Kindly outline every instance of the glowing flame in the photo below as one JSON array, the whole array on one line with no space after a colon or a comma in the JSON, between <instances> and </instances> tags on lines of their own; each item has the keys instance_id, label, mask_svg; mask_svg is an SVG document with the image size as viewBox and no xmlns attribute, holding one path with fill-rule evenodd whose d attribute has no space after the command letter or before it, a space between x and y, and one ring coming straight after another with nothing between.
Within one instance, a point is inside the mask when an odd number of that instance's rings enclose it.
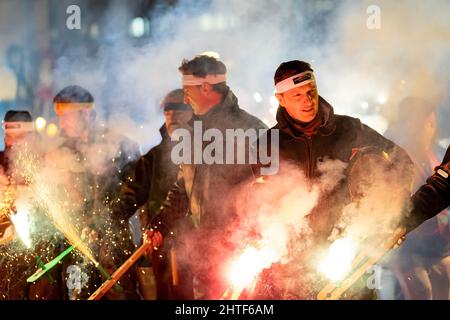
<instances>
[{"instance_id":1,"label":"glowing flame","mask_svg":"<svg viewBox=\"0 0 450 320\"><path fill-rule=\"evenodd\" d=\"M27 248L31 248L32 242L31 243L30 232L30 220L28 212L25 210L20 210L16 213L11 215L11 220L19 237L24 244Z\"/></svg>"},{"instance_id":2,"label":"glowing flame","mask_svg":"<svg viewBox=\"0 0 450 320\"><path fill-rule=\"evenodd\" d=\"M319 271L321 272L331 280L336 281L342 280L346 274L350 271L352 263L356 253L356 245L351 238L347 237L348 238L342 238L337 240L331 244L325 257L319 264Z\"/></svg>"},{"instance_id":3,"label":"glowing flame","mask_svg":"<svg viewBox=\"0 0 450 320\"><path fill-rule=\"evenodd\" d=\"M257 249L254 247L247 247L244 251L240 257L231 265L228 275L233 287L242 289L246 287L251 285L259 273L265 268L269 267L276 259L276 253L269 248Z\"/></svg>"}]
</instances>

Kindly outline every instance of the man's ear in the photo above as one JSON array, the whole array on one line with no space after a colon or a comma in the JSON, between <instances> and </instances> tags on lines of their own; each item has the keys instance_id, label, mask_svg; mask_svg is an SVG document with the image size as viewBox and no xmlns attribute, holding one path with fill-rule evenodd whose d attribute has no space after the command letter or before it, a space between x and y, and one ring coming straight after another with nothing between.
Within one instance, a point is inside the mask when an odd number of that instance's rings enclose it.
<instances>
[{"instance_id":1,"label":"man's ear","mask_svg":"<svg viewBox=\"0 0 450 320\"><path fill-rule=\"evenodd\" d=\"M277 93L275 95L277 99L278 100L280 105L284 106L285 105L284 101L284 97L283 94Z\"/></svg>"}]
</instances>

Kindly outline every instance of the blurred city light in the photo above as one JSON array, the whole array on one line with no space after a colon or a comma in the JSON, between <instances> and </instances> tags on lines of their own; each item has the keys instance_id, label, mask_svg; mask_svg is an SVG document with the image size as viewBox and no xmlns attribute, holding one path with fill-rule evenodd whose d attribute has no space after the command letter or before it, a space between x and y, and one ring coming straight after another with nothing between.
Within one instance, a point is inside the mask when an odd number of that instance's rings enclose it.
<instances>
[{"instance_id":1,"label":"blurred city light","mask_svg":"<svg viewBox=\"0 0 450 320\"><path fill-rule=\"evenodd\" d=\"M270 103L273 108L277 108L279 103L277 98L275 96L271 96L270 99Z\"/></svg>"},{"instance_id":2,"label":"blurred city light","mask_svg":"<svg viewBox=\"0 0 450 320\"><path fill-rule=\"evenodd\" d=\"M40 116L35 119L35 127L38 132L39 132L43 131L46 126L46 120L42 117Z\"/></svg>"},{"instance_id":3,"label":"blurred city light","mask_svg":"<svg viewBox=\"0 0 450 320\"><path fill-rule=\"evenodd\" d=\"M52 137L57 135L59 130L56 124L52 123L51 123L47 126L47 130L46 132L48 136Z\"/></svg>"},{"instance_id":4,"label":"blurred city light","mask_svg":"<svg viewBox=\"0 0 450 320\"><path fill-rule=\"evenodd\" d=\"M385 104L387 100L386 96L382 94L380 94L377 99L378 103L383 104Z\"/></svg>"},{"instance_id":5,"label":"blurred city light","mask_svg":"<svg viewBox=\"0 0 450 320\"><path fill-rule=\"evenodd\" d=\"M368 102L365 101L361 103L361 108L365 110L368 109L369 105Z\"/></svg>"},{"instance_id":6,"label":"blurred city light","mask_svg":"<svg viewBox=\"0 0 450 320\"><path fill-rule=\"evenodd\" d=\"M148 19L140 17L137 17L132 20L130 24L129 31L130 35L131 35L136 38L139 38L147 34L148 34L149 28L149 23Z\"/></svg>"}]
</instances>

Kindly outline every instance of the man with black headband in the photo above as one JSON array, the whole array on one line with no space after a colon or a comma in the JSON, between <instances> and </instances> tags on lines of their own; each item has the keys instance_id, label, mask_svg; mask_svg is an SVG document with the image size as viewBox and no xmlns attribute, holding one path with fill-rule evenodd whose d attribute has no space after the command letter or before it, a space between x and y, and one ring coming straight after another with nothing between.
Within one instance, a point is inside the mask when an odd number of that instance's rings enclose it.
<instances>
[{"instance_id":1,"label":"man with black headband","mask_svg":"<svg viewBox=\"0 0 450 320\"><path fill-rule=\"evenodd\" d=\"M193 113L190 105L184 103L184 94L182 89L177 89L168 93L161 103L164 113L165 123L159 130L162 138L161 142L138 160L134 168L133 179L123 184L119 198L121 199L113 210L115 218L121 220L128 220L140 207L140 221L142 227L146 227L157 214L164 199L175 181L179 167L171 161L171 152L175 142L170 139L175 129L186 127L187 122L191 119ZM181 276L182 282L174 286L171 271L169 267L169 258L166 253L169 248L161 249L153 252L151 261L156 282L156 299L187 299L192 298L192 293L190 293L188 280ZM140 289L144 299L151 299L151 287L146 292L145 282L141 281ZM141 268L138 272L139 280L147 278L151 275L145 271L145 261ZM179 272L183 271L178 267Z\"/></svg>"},{"instance_id":2,"label":"man with black headband","mask_svg":"<svg viewBox=\"0 0 450 320\"><path fill-rule=\"evenodd\" d=\"M56 151L49 153L50 159L54 159L67 178L59 188L65 188L70 204L69 210L77 213L76 226L81 232L81 236L87 241L96 258L102 267L112 274L120 265L134 250L134 246L131 240L131 231L127 221L123 225L112 218L111 213L112 200L117 197L122 181L130 178L131 163L140 156L138 145L121 134L97 125L94 110L94 99L91 93L82 87L74 85L63 88L54 98L53 103L55 112L58 116L61 132L60 137L61 143ZM80 290L67 287L65 291L70 299L87 299L105 279L93 265L84 263L84 257L77 255L72 252L69 258L65 259L65 267L78 268L89 276L88 284ZM113 288L105 295L105 299L134 299L138 297L135 284L135 276L133 268L121 278L122 291ZM69 157L74 163L61 163L61 157Z\"/></svg>"},{"instance_id":3,"label":"man with black headband","mask_svg":"<svg viewBox=\"0 0 450 320\"><path fill-rule=\"evenodd\" d=\"M182 163L176 181L162 205L160 213L152 222L152 227L157 231L149 230L145 235L153 240L154 245L160 244L162 236L166 237L174 233L174 225L187 217L194 226L191 231L181 234L187 250L179 250L179 260L189 264L189 270L193 271L195 299L218 299L226 289L224 282L222 269L230 254L230 234L237 215L237 201L240 185L252 177L251 165L245 164L203 163L199 160L207 150L206 142L195 140L195 127L201 125L204 131L211 130L221 136L226 136L226 130L240 129L256 131L267 128L263 122L240 108L236 97L226 83L227 69L223 62L213 57L201 55L191 60L184 60L179 69L181 73L186 103L191 104L194 112L193 118L189 123L189 132L194 132L191 136L190 144L200 146L187 156L193 161Z\"/></svg>"},{"instance_id":4,"label":"man with black headband","mask_svg":"<svg viewBox=\"0 0 450 320\"><path fill-rule=\"evenodd\" d=\"M279 102L279 106L276 117L278 123L265 134L269 137L270 130L279 130L279 176L285 175L289 176L289 170L302 171L310 183L318 183L319 179L326 179L319 169L320 163L330 160L338 160L344 163L348 168L343 173L346 177L341 181L337 181L334 189L320 195L317 204L306 217L312 232L306 240L314 246L319 245L326 247L330 237L340 219L342 208L352 200L347 180L351 171L351 161L357 152L368 152L362 150L380 150L380 158L383 150L400 173L402 170L405 181L403 185L407 185L409 179L411 162L407 154L393 143L355 118L334 114L333 107L319 95L313 70L309 64L302 61L295 60L282 63L276 70L274 77L276 96ZM262 164L254 166L254 174L259 177ZM300 295L296 298L305 299L316 298L313 296L304 296ZM266 185L270 187L270 175Z\"/></svg>"}]
</instances>

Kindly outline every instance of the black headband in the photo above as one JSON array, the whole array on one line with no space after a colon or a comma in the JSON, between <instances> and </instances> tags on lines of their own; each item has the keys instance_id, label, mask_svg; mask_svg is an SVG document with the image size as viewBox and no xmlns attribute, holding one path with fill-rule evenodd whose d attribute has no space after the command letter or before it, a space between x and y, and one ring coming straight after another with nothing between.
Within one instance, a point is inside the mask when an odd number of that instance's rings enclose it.
<instances>
[{"instance_id":1,"label":"black headband","mask_svg":"<svg viewBox=\"0 0 450 320\"><path fill-rule=\"evenodd\" d=\"M188 111L192 110L191 106L187 104L181 103L166 103L164 106L164 111L173 110L183 110Z\"/></svg>"}]
</instances>

